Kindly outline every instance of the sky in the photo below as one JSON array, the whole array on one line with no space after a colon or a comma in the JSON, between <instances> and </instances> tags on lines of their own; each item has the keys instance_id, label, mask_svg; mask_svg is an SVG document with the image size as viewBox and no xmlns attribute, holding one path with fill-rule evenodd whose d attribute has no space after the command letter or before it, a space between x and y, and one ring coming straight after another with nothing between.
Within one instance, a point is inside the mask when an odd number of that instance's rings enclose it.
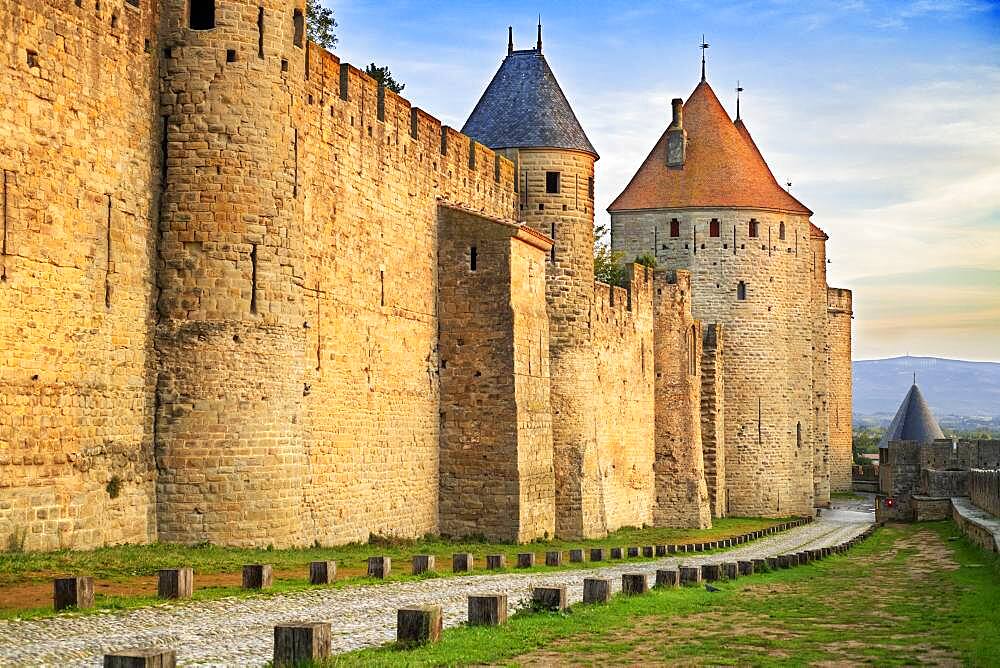
<instances>
[{"instance_id":1,"label":"sky","mask_svg":"<svg viewBox=\"0 0 1000 668\"><path fill-rule=\"evenodd\" d=\"M743 87L742 116L779 182L792 181L792 193L815 212L812 221L828 232L829 284L854 290L854 359L867 359L911 354L1000 362L1000 0L900 0L895 2L794 0L642 2L435 2L321 0L335 11L340 59L362 67L371 62L390 67L395 78L406 85L403 96L456 129L461 127L506 54L507 26L514 26L515 48L533 47L538 13L543 22L543 52L600 157L596 173L597 223L609 222L605 209L624 187L669 122L671 97L688 97L700 78L700 36L706 35L709 83L734 116L737 79Z\"/></svg>"}]
</instances>

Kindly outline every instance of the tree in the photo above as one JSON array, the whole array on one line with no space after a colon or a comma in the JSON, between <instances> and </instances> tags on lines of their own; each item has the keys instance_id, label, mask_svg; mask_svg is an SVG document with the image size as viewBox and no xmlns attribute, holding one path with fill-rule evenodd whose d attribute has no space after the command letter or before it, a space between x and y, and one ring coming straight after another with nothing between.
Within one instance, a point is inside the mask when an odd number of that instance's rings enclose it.
<instances>
[{"instance_id":1,"label":"tree","mask_svg":"<svg viewBox=\"0 0 1000 668\"><path fill-rule=\"evenodd\" d=\"M379 67L374 62L366 67L366 73L386 88L398 94L405 88L405 84L399 82L394 79L389 66Z\"/></svg>"},{"instance_id":2,"label":"tree","mask_svg":"<svg viewBox=\"0 0 1000 668\"><path fill-rule=\"evenodd\" d=\"M606 237L608 230L606 225L599 225L595 227L594 246L594 270L595 280L612 285L620 286L624 284L626 277L625 269L622 263L624 253L612 250L607 242Z\"/></svg>"},{"instance_id":3,"label":"tree","mask_svg":"<svg viewBox=\"0 0 1000 668\"><path fill-rule=\"evenodd\" d=\"M651 253L647 252L635 257L634 263L647 267L651 269L656 269L657 263L655 256Z\"/></svg>"},{"instance_id":4,"label":"tree","mask_svg":"<svg viewBox=\"0 0 1000 668\"><path fill-rule=\"evenodd\" d=\"M334 31L338 24L334 16L333 10L323 6L320 0L306 0L307 26L307 36L309 40L328 50L332 50L336 46L338 39Z\"/></svg>"}]
</instances>

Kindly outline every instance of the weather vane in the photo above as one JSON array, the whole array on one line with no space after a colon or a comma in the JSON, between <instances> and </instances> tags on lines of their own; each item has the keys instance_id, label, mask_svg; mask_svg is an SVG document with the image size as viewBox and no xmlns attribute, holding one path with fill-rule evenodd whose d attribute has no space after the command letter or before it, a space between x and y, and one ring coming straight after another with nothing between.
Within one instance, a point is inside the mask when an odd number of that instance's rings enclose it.
<instances>
[{"instance_id":1,"label":"weather vane","mask_svg":"<svg viewBox=\"0 0 1000 668\"><path fill-rule=\"evenodd\" d=\"M705 35L703 34L702 42L700 46L702 51L701 68L701 80L703 83L706 79L706 69L705 50L710 46L705 40Z\"/></svg>"},{"instance_id":2,"label":"weather vane","mask_svg":"<svg viewBox=\"0 0 1000 668\"><path fill-rule=\"evenodd\" d=\"M737 93L736 120L740 120L740 93L744 91L744 89L740 84L739 80L738 80L736 89L735 89Z\"/></svg>"}]
</instances>

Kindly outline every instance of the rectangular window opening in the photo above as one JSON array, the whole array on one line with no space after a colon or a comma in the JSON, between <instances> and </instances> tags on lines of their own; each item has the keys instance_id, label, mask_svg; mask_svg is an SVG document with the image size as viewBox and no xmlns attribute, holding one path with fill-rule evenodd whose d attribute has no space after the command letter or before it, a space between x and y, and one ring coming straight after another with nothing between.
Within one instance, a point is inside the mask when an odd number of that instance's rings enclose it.
<instances>
[{"instance_id":1,"label":"rectangular window opening","mask_svg":"<svg viewBox=\"0 0 1000 668\"><path fill-rule=\"evenodd\" d=\"M560 172L554 172L550 171L546 173L546 194L558 194L560 191Z\"/></svg>"},{"instance_id":2,"label":"rectangular window opening","mask_svg":"<svg viewBox=\"0 0 1000 668\"><path fill-rule=\"evenodd\" d=\"M474 272L477 271L477 259L478 261L477 252L477 246L470 246L470 270Z\"/></svg>"},{"instance_id":3,"label":"rectangular window opening","mask_svg":"<svg viewBox=\"0 0 1000 668\"><path fill-rule=\"evenodd\" d=\"M207 30L215 28L216 17L214 0L190 0L189 15L189 28L195 30Z\"/></svg>"},{"instance_id":4,"label":"rectangular window opening","mask_svg":"<svg viewBox=\"0 0 1000 668\"><path fill-rule=\"evenodd\" d=\"M675 238L680 236L680 221L675 218L670 221L670 237Z\"/></svg>"},{"instance_id":5,"label":"rectangular window opening","mask_svg":"<svg viewBox=\"0 0 1000 668\"><path fill-rule=\"evenodd\" d=\"M719 220L713 218L710 222L710 237L721 237L721 228Z\"/></svg>"},{"instance_id":6,"label":"rectangular window opening","mask_svg":"<svg viewBox=\"0 0 1000 668\"><path fill-rule=\"evenodd\" d=\"M264 58L264 31L265 11L264 7L259 7L258 10L257 26L258 30L258 58Z\"/></svg>"},{"instance_id":7,"label":"rectangular window opening","mask_svg":"<svg viewBox=\"0 0 1000 668\"><path fill-rule=\"evenodd\" d=\"M258 248L256 244L252 244L250 257L251 261L251 285L250 306L250 310L252 314L258 313L257 297L258 263Z\"/></svg>"}]
</instances>

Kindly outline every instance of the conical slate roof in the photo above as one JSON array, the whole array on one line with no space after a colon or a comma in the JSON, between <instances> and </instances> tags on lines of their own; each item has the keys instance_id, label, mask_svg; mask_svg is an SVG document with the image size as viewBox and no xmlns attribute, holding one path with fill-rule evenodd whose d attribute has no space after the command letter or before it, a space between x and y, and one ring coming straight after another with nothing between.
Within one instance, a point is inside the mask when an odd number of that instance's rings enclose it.
<instances>
[{"instance_id":1,"label":"conical slate roof","mask_svg":"<svg viewBox=\"0 0 1000 668\"><path fill-rule=\"evenodd\" d=\"M694 207L762 208L811 215L811 211L778 184L741 119L733 122L708 83L701 80L683 106L683 126L687 133L687 147L685 161L682 167L670 167L667 163L667 132L665 131L626 188L609 207L609 211Z\"/></svg>"},{"instance_id":2,"label":"conical slate roof","mask_svg":"<svg viewBox=\"0 0 1000 668\"><path fill-rule=\"evenodd\" d=\"M945 437L916 384L913 384L904 399L884 436L879 443L880 448L887 447L890 441L903 441L928 442Z\"/></svg>"},{"instance_id":3,"label":"conical slate roof","mask_svg":"<svg viewBox=\"0 0 1000 668\"><path fill-rule=\"evenodd\" d=\"M462 132L482 144L494 150L508 148L553 148L577 150L598 156L540 50L532 49L513 51L508 54L464 125Z\"/></svg>"}]
</instances>

